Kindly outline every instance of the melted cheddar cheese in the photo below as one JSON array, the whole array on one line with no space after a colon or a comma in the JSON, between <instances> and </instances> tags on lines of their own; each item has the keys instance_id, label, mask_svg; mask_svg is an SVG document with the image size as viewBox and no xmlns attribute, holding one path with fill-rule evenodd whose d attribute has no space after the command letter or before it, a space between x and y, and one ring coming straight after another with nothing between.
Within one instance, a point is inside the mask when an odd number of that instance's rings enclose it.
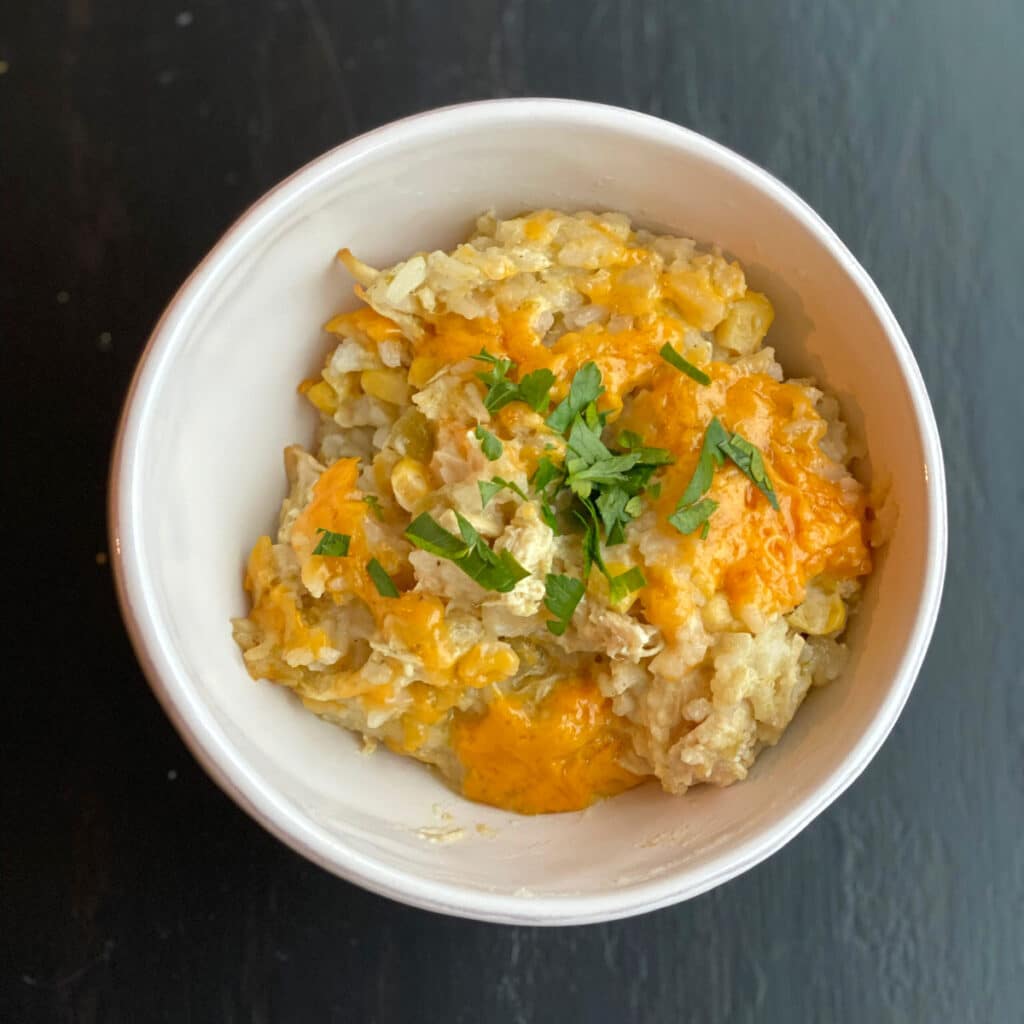
<instances>
[{"instance_id":1,"label":"melted cheddar cheese","mask_svg":"<svg viewBox=\"0 0 1024 1024\"><path fill-rule=\"evenodd\" d=\"M624 768L619 760L628 749L609 702L591 681L570 678L559 680L547 697L535 705L515 695L495 697L482 715L457 717L452 732L452 744L463 770L462 790L468 798L525 814L579 810L604 797L615 795L640 783L643 779Z\"/></svg>"},{"instance_id":2,"label":"melted cheddar cheese","mask_svg":"<svg viewBox=\"0 0 1024 1024\"><path fill-rule=\"evenodd\" d=\"M743 373L722 362L706 367L713 382L706 388L680 374L661 374L655 386L640 393L616 425L643 434L649 443L669 448L677 461L665 471L662 495L656 502L660 530L674 550L666 565L649 566L649 585L639 593L648 619L668 632L678 629L693 612L697 596L724 592L734 610L753 605L765 616L792 609L802 601L808 580L823 574L837 580L865 575L872 568L865 536L865 503L861 492L852 493L828 475L835 467L818 446L828 427L802 388L758 373ZM706 425L712 416L759 447L780 504L779 512L735 466L727 465L715 473L709 497L718 502L706 539L677 534L667 522L696 467ZM676 583L671 567L680 564L690 566L689 586Z\"/></svg>"}]
</instances>

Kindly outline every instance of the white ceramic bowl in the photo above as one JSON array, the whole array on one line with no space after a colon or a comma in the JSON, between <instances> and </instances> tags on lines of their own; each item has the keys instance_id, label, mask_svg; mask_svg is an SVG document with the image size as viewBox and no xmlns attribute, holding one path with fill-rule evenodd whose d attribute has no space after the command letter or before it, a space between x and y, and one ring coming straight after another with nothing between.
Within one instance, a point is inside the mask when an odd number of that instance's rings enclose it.
<instances>
[{"instance_id":1,"label":"white ceramic bowl","mask_svg":"<svg viewBox=\"0 0 1024 1024\"><path fill-rule=\"evenodd\" d=\"M135 648L158 698L193 752L220 786L266 828L314 862L359 885L419 907L491 921L565 925L623 917L684 900L739 874L780 848L829 805L863 770L896 721L922 661L938 610L946 550L945 496L940 445L928 398L909 346L881 294L842 243L808 206L772 177L725 148L680 127L625 110L562 100L509 100L459 106L412 117L348 142L298 171L246 212L185 282L153 332L128 396L113 461L110 500L112 546L120 599ZM380 266L420 249L449 246L466 234L476 213L492 206L505 215L541 206L625 210L636 222L717 243L743 262L752 285L770 294L778 315L770 339L789 375L815 374L839 396L852 427L867 440L876 470L891 472L902 517L895 537L879 561L848 639L854 655L844 678L810 697L780 744L760 758L747 781L727 789L699 788L678 799L647 785L581 813L525 818L473 804L454 795L421 764L382 752L366 758L352 736L316 719L282 688L248 679L227 620L245 611L241 566L256 535L272 530L284 488L281 449L313 438L314 417L295 393L295 383L318 368L327 344L319 328L331 314L352 304L351 283L333 259L342 244Z\"/></svg>"}]
</instances>

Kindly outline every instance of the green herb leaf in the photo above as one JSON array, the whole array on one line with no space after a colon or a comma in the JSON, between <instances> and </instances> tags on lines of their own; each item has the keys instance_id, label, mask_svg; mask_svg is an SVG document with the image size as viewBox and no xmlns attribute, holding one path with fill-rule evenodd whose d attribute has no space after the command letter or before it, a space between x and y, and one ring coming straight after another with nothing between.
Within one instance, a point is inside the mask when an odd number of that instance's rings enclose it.
<instances>
[{"instance_id":1,"label":"green herb leaf","mask_svg":"<svg viewBox=\"0 0 1024 1024\"><path fill-rule=\"evenodd\" d=\"M455 513L461 536L468 545L475 545L481 542L480 535L470 521L457 511Z\"/></svg>"},{"instance_id":2,"label":"green herb leaf","mask_svg":"<svg viewBox=\"0 0 1024 1024\"><path fill-rule=\"evenodd\" d=\"M711 378L697 367L688 361L667 342L660 350L659 354L668 363L702 385L707 385L711 384Z\"/></svg>"},{"instance_id":3,"label":"green herb leaf","mask_svg":"<svg viewBox=\"0 0 1024 1024\"><path fill-rule=\"evenodd\" d=\"M486 458L490 461L495 461L500 458L503 452L503 444L496 436L482 426L478 425L475 429L474 434L481 444L481 449Z\"/></svg>"},{"instance_id":4,"label":"green herb leaf","mask_svg":"<svg viewBox=\"0 0 1024 1024\"><path fill-rule=\"evenodd\" d=\"M484 400L485 407L493 413L514 401L522 401L538 412L544 411L550 405L549 392L555 381L555 376L550 369L542 368L525 375L518 384L509 379L508 375L517 365L510 359L497 357L483 349L473 358L491 365L492 370L476 375L489 388Z\"/></svg>"},{"instance_id":5,"label":"green herb leaf","mask_svg":"<svg viewBox=\"0 0 1024 1024\"><path fill-rule=\"evenodd\" d=\"M656 482L648 488L648 492L653 500L657 500L661 497L662 489L662 485L660 482Z\"/></svg>"},{"instance_id":6,"label":"green herb leaf","mask_svg":"<svg viewBox=\"0 0 1024 1024\"><path fill-rule=\"evenodd\" d=\"M589 500L579 499L578 504L579 508L573 510L573 515L581 524L583 528L584 579L588 579L592 566L596 565L603 575L610 579L610 574L604 562L601 551L599 531L599 518L595 507Z\"/></svg>"},{"instance_id":7,"label":"green herb leaf","mask_svg":"<svg viewBox=\"0 0 1024 1024\"><path fill-rule=\"evenodd\" d=\"M322 535L312 553L316 555L331 557L342 557L348 554L351 539L349 535L334 532L318 527L316 532Z\"/></svg>"},{"instance_id":8,"label":"green herb leaf","mask_svg":"<svg viewBox=\"0 0 1024 1024\"><path fill-rule=\"evenodd\" d=\"M573 481L589 481L607 485L621 483L627 479L627 471L633 468L639 460L639 455L636 451L624 454L607 456L598 460L572 474Z\"/></svg>"},{"instance_id":9,"label":"green herb leaf","mask_svg":"<svg viewBox=\"0 0 1024 1024\"><path fill-rule=\"evenodd\" d=\"M512 590L518 582L529 574L507 550L496 554L484 542L470 522L456 512L461 539L443 528L428 513L421 513L403 535L414 545L438 557L449 560L485 589L504 593Z\"/></svg>"},{"instance_id":10,"label":"green herb leaf","mask_svg":"<svg viewBox=\"0 0 1024 1024\"><path fill-rule=\"evenodd\" d=\"M624 542L624 522L628 517L626 511L626 506L630 500L629 494L623 488L611 488L602 492L597 498L595 504L605 529L606 543L610 546Z\"/></svg>"},{"instance_id":11,"label":"green herb leaf","mask_svg":"<svg viewBox=\"0 0 1024 1024\"><path fill-rule=\"evenodd\" d=\"M603 443L600 438L600 432L590 428L581 418L577 417L572 424L568 440L569 452L589 465L598 460L610 458L612 453Z\"/></svg>"},{"instance_id":12,"label":"green herb leaf","mask_svg":"<svg viewBox=\"0 0 1024 1024\"><path fill-rule=\"evenodd\" d=\"M609 596L611 604L617 604L629 594L641 588L647 584L640 567L633 567L625 572L610 579L609 584Z\"/></svg>"},{"instance_id":13,"label":"green herb leaf","mask_svg":"<svg viewBox=\"0 0 1024 1024\"><path fill-rule=\"evenodd\" d=\"M624 511L630 518L636 518L641 514L643 502L639 496L635 496L627 500Z\"/></svg>"},{"instance_id":14,"label":"green herb leaf","mask_svg":"<svg viewBox=\"0 0 1024 1024\"><path fill-rule=\"evenodd\" d=\"M724 455L720 448L721 444L729 440L729 435L716 416L710 422L706 429L696 469L678 504L677 509L694 503L705 494L710 487L716 466L724 465Z\"/></svg>"},{"instance_id":15,"label":"green herb leaf","mask_svg":"<svg viewBox=\"0 0 1024 1024\"><path fill-rule=\"evenodd\" d=\"M512 382L504 378L492 381L489 385L489 389L484 399L484 406L490 413L494 413L517 399L519 395L517 386ZM486 383L485 378L492 376L482 374L477 376Z\"/></svg>"},{"instance_id":16,"label":"green herb leaf","mask_svg":"<svg viewBox=\"0 0 1024 1024\"><path fill-rule=\"evenodd\" d=\"M707 538L709 531L709 521L705 520L701 528L699 536L702 541Z\"/></svg>"},{"instance_id":17,"label":"green herb leaf","mask_svg":"<svg viewBox=\"0 0 1024 1024\"><path fill-rule=\"evenodd\" d=\"M654 447L641 447L631 449L639 455L638 462L641 464L653 466L658 466L672 464L675 460L671 452L666 449Z\"/></svg>"},{"instance_id":18,"label":"green herb leaf","mask_svg":"<svg viewBox=\"0 0 1024 1024\"><path fill-rule=\"evenodd\" d=\"M614 452L601 439L609 415L598 410L596 400L604 392L600 370L594 362L588 362L574 376L567 395L546 420L548 427L568 436L564 464L558 467L550 458L542 457L532 480L533 488L544 497L541 514L554 531L557 521L550 503L563 487L567 487L575 498L566 511L582 528L584 579L595 565L611 579L601 553L602 527L606 546L623 544L628 523L642 512L641 495L658 467L674 461L671 453L664 449L644 446L641 436L631 431L623 431L618 442L627 450Z\"/></svg>"},{"instance_id":19,"label":"green herb leaf","mask_svg":"<svg viewBox=\"0 0 1024 1024\"><path fill-rule=\"evenodd\" d=\"M528 495L515 482L506 480L499 478L494 479L500 479L503 486L510 490L524 501L529 501Z\"/></svg>"},{"instance_id":20,"label":"green herb leaf","mask_svg":"<svg viewBox=\"0 0 1024 1024\"><path fill-rule=\"evenodd\" d=\"M605 418L598 411L596 403L590 402L586 407L581 416L584 422L590 430L599 436L604 426Z\"/></svg>"},{"instance_id":21,"label":"green herb leaf","mask_svg":"<svg viewBox=\"0 0 1024 1024\"><path fill-rule=\"evenodd\" d=\"M495 478L490 481L478 480L478 487L481 498L481 506L483 510L490 501L497 493L501 491L504 485L499 478Z\"/></svg>"},{"instance_id":22,"label":"green herb leaf","mask_svg":"<svg viewBox=\"0 0 1024 1024\"><path fill-rule=\"evenodd\" d=\"M494 552L481 542L474 548L466 559L455 564L478 583L483 589L503 593L509 592L515 588L516 584L531 574L508 551Z\"/></svg>"},{"instance_id":23,"label":"green herb leaf","mask_svg":"<svg viewBox=\"0 0 1024 1024\"><path fill-rule=\"evenodd\" d=\"M563 467L553 462L549 456L544 455L538 461L536 470L531 480L531 484L538 493L543 493L553 481L562 477L564 472Z\"/></svg>"},{"instance_id":24,"label":"green herb leaf","mask_svg":"<svg viewBox=\"0 0 1024 1024\"><path fill-rule=\"evenodd\" d=\"M492 369L485 373L480 373L476 376L489 388L483 402L489 412L493 413L518 398L518 387L507 376L509 371L514 368L514 362L506 358L498 358L483 349L475 358L491 365Z\"/></svg>"},{"instance_id":25,"label":"green herb leaf","mask_svg":"<svg viewBox=\"0 0 1024 1024\"><path fill-rule=\"evenodd\" d=\"M719 448L755 485L765 496L775 510L779 510L779 504L771 481L767 474L760 449L735 432L728 440L719 444Z\"/></svg>"},{"instance_id":26,"label":"green herb leaf","mask_svg":"<svg viewBox=\"0 0 1024 1024\"><path fill-rule=\"evenodd\" d=\"M482 508L485 508L492 498L503 489L509 489L525 501L530 499L516 483L495 476L491 481L478 480L478 488L481 496Z\"/></svg>"},{"instance_id":27,"label":"green herb leaf","mask_svg":"<svg viewBox=\"0 0 1024 1024\"><path fill-rule=\"evenodd\" d=\"M472 546L467 556L455 561L456 565L485 589L504 593L511 591L520 580L530 575L507 550L496 553L485 544L471 523L456 511L456 516L463 539Z\"/></svg>"},{"instance_id":28,"label":"green herb leaf","mask_svg":"<svg viewBox=\"0 0 1024 1024\"><path fill-rule=\"evenodd\" d=\"M384 516L383 510L379 499L376 495L368 494L363 497L363 501L369 506L378 520L383 520Z\"/></svg>"},{"instance_id":29,"label":"green herb leaf","mask_svg":"<svg viewBox=\"0 0 1024 1024\"><path fill-rule=\"evenodd\" d=\"M553 634L559 636L564 634L574 612L585 592L584 584L579 580L565 575L547 574L545 581L545 606L556 618L547 622L547 628Z\"/></svg>"},{"instance_id":30,"label":"green herb leaf","mask_svg":"<svg viewBox=\"0 0 1024 1024\"><path fill-rule=\"evenodd\" d=\"M549 392L555 381L555 376L551 370L546 368L542 368L525 375L518 384L521 400L539 413L545 410L550 403Z\"/></svg>"},{"instance_id":31,"label":"green herb leaf","mask_svg":"<svg viewBox=\"0 0 1024 1024\"><path fill-rule=\"evenodd\" d=\"M399 597L399 590L389 575L377 559L373 558L367 564L367 572L381 597L394 598Z\"/></svg>"},{"instance_id":32,"label":"green herb leaf","mask_svg":"<svg viewBox=\"0 0 1024 1024\"><path fill-rule=\"evenodd\" d=\"M601 371L591 360L578 370L573 378L568 395L555 409L546 420L547 425L553 430L559 433L565 433L578 415L604 391L601 381Z\"/></svg>"},{"instance_id":33,"label":"green herb leaf","mask_svg":"<svg viewBox=\"0 0 1024 1024\"><path fill-rule=\"evenodd\" d=\"M488 352L484 346L480 352L472 357L473 359L491 364L497 364L503 361L496 356Z\"/></svg>"},{"instance_id":34,"label":"green herb leaf","mask_svg":"<svg viewBox=\"0 0 1024 1024\"><path fill-rule=\"evenodd\" d=\"M405 538L417 547L440 558L455 560L467 556L471 546L443 528L427 513L421 513L411 523L404 533Z\"/></svg>"},{"instance_id":35,"label":"green herb leaf","mask_svg":"<svg viewBox=\"0 0 1024 1024\"><path fill-rule=\"evenodd\" d=\"M668 518L668 522L676 528L682 534L687 535L706 525L709 518L718 507L718 503L714 500L705 498L692 505L677 509L675 513Z\"/></svg>"},{"instance_id":36,"label":"green herb leaf","mask_svg":"<svg viewBox=\"0 0 1024 1024\"><path fill-rule=\"evenodd\" d=\"M718 506L716 501L701 498L710 488L716 467L723 465L727 457L762 491L776 510L780 507L773 486L766 472L762 455L758 448L737 433L729 434L717 418L713 418L706 429L696 469L669 522L683 534L690 534L699 528L702 540L706 537L709 529L708 519Z\"/></svg>"},{"instance_id":37,"label":"green herb leaf","mask_svg":"<svg viewBox=\"0 0 1024 1024\"><path fill-rule=\"evenodd\" d=\"M540 514L543 521L556 536L560 534L558 520L553 508L547 501L542 501L540 507Z\"/></svg>"}]
</instances>

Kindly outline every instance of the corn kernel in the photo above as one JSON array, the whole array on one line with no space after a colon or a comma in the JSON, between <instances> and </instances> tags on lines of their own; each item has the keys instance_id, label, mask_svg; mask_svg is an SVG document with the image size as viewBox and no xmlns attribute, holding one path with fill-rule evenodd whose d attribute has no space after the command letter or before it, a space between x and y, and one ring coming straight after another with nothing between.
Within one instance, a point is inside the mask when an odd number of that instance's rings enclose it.
<instances>
[{"instance_id":1,"label":"corn kernel","mask_svg":"<svg viewBox=\"0 0 1024 1024\"><path fill-rule=\"evenodd\" d=\"M715 339L720 346L732 352L740 354L748 354L754 352L767 333L774 318L774 311L770 302L763 294L751 291L733 304L725 318L716 328Z\"/></svg>"},{"instance_id":2,"label":"corn kernel","mask_svg":"<svg viewBox=\"0 0 1024 1024\"><path fill-rule=\"evenodd\" d=\"M408 383L414 388L423 388L429 381L444 365L442 361L435 358L423 356L416 356L412 361L408 371Z\"/></svg>"},{"instance_id":3,"label":"corn kernel","mask_svg":"<svg viewBox=\"0 0 1024 1024\"><path fill-rule=\"evenodd\" d=\"M423 499L431 493L431 484L426 466L416 460L407 457L401 459L394 467L391 473L390 483L397 502L407 512L413 511Z\"/></svg>"},{"instance_id":4,"label":"corn kernel","mask_svg":"<svg viewBox=\"0 0 1024 1024\"><path fill-rule=\"evenodd\" d=\"M839 593L824 584L811 584L804 601L787 617L790 625L801 632L814 636L827 635L840 631L845 625L847 612L845 604Z\"/></svg>"},{"instance_id":5,"label":"corn kernel","mask_svg":"<svg viewBox=\"0 0 1024 1024\"><path fill-rule=\"evenodd\" d=\"M460 658L456 666L456 673L463 686L478 688L502 681L515 674L519 667L519 659L516 653L508 644L498 641L484 641L476 645Z\"/></svg>"},{"instance_id":6,"label":"corn kernel","mask_svg":"<svg viewBox=\"0 0 1024 1024\"><path fill-rule=\"evenodd\" d=\"M699 330L711 330L725 317L725 304L715 291L705 267L693 270L685 269L671 271L667 276L667 292L678 307L686 320Z\"/></svg>"},{"instance_id":7,"label":"corn kernel","mask_svg":"<svg viewBox=\"0 0 1024 1024\"><path fill-rule=\"evenodd\" d=\"M314 382L305 380L299 391L321 412L331 417L336 410L338 397L331 385L324 380Z\"/></svg>"},{"instance_id":8,"label":"corn kernel","mask_svg":"<svg viewBox=\"0 0 1024 1024\"><path fill-rule=\"evenodd\" d=\"M408 403L410 395L410 390L403 372L398 369L366 370L361 374L360 381L363 391L367 394L386 402L397 405L404 405Z\"/></svg>"},{"instance_id":9,"label":"corn kernel","mask_svg":"<svg viewBox=\"0 0 1024 1024\"><path fill-rule=\"evenodd\" d=\"M847 613L846 605L837 593L832 595L826 627L826 633L830 634L841 631L845 625Z\"/></svg>"},{"instance_id":10,"label":"corn kernel","mask_svg":"<svg viewBox=\"0 0 1024 1024\"><path fill-rule=\"evenodd\" d=\"M401 457L393 450L386 448L374 455L372 463L375 488L379 494L384 495L388 493L392 471Z\"/></svg>"}]
</instances>

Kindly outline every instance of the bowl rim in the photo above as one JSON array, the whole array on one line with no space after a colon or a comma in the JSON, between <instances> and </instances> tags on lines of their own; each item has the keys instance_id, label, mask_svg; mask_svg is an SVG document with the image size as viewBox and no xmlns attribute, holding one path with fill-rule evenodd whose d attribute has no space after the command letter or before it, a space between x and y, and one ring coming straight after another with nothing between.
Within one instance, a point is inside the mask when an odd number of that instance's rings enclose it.
<instances>
[{"instance_id":1,"label":"bowl rim","mask_svg":"<svg viewBox=\"0 0 1024 1024\"><path fill-rule=\"evenodd\" d=\"M728 148L693 131L656 117L615 106L557 98L511 98L464 103L428 110L385 125L340 144L296 170L241 213L181 285L152 330L126 394L111 457L108 496L109 542L117 596L133 648L153 691L188 748L219 787L262 826L295 851L346 881L412 906L470 919L514 924L559 925L594 923L638 915L695 897L745 872L783 847L844 792L868 765L893 727L908 698L927 651L940 606L945 570L948 534L944 468L938 430L925 385L907 339L877 286L838 236L802 198L768 172ZM151 585L135 553L139 532L133 495L138 450L149 398L158 388L193 311L231 268L250 237L323 181L383 146L443 131L469 130L496 117L521 121L541 117L630 133L673 145L725 168L771 198L827 248L877 316L902 372L922 439L929 526L926 563L914 624L878 714L841 763L771 827L725 851L693 878L684 867L603 894L514 896L430 880L389 866L348 847L311 822L253 771L194 692L154 608Z\"/></svg>"}]
</instances>

